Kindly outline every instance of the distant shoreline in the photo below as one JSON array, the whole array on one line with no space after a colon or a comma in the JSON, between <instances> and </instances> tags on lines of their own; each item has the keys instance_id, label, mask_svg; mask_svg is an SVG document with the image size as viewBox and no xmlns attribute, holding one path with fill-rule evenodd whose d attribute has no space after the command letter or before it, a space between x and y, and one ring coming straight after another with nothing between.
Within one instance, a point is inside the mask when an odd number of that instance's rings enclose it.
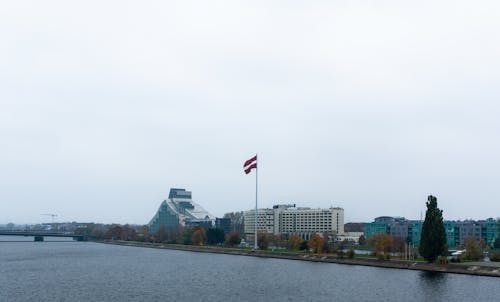
<instances>
[{"instance_id":1,"label":"distant shoreline","mask_svg":"<svg viewBox=\"0 0 500 302\"><path fill-rule=\"evenodd\" d=\"M443 265L418 262L410 262L399 260L383 260L360 258L339 258L329 255L308 254L294 253L282 253L275 251L259 251L236 249L223 247L165 244L125 241L114 240L112 241L93 241L99 243L127 246L176 250L195 252L212 253L256 257L282 259L316 262L332 263L350 265L357 265L386 268L415 270L432 272L462 274L479 276L500 277L500 268L489 267L471 266L456 264L447 264Z\"/></svg>"}]
</instances>

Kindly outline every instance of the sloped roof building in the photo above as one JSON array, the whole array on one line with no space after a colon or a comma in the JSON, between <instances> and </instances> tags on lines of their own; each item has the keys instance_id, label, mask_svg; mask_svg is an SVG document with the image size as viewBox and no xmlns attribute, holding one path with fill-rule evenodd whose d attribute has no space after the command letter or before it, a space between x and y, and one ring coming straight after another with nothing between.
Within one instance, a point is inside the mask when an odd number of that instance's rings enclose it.
<instances>
[{"instance_id":1,"label":"sloped roof building","mask_svg":"<svg viewBox=\"0 0 500 302\"><path fill-rule=\"evenodd\" d=\"M162 201L159 208L149 223L150 230L153 234L157 232L161 226L170 227L192 225L203 225L212 224L215 219L215 217L209 213L202 207L199 204L192 200L192 192L179 188L171 188L168 199Z\"/></svg>"}]
</instances>

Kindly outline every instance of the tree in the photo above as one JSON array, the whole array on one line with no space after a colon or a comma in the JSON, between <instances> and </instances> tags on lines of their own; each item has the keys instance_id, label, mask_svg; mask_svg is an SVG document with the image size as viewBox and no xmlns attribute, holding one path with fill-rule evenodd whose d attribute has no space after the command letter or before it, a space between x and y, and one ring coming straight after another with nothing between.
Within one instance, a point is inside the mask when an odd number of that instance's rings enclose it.
<instances>
[{"instance_id":1,"label":"tree","mask_svg":"<svg viewBox=\"0 0 500 302\"><path fill-rule=\"evenodd\" d=\"M268 248L269 244L269 238L267 234L265 233L258 233L258 238L257 242L259 249L264 250L265 250Z\"/></svg>"},{"instance_id":2,"label":"tree","mask_svg":"<svg viewBox=\"0 0 500 302\"><path fill-rule=\"evenodd\" d=\"M206 238L207 244L212 244L212 245L224 243L225 239L225 235L223 230L219 228L209 228L206 233Z\"/></svg>"},{"instance_id":3,"label":"tree","mask_svg":"<svg viewBox=\"0 0 500 302\"><path fill-rule=\"evenodd\" d=\"M293 250L298 250L304 240L299 236L294 234L293 234L289 236L287 244L287 248Z\"/></svg>"},{"instance_id":4,"label":"tree","mask_svg":"<svg viewBox=\"0 0 500 302\"><path fill-rule=\"evenodd\" d=\"M166 241L167 239L167 233L165 225L161 225L155 235L155 242L160 243L162 243Z\"/></svg>"},{"instance_id":5,"label":"tree","mask_svg":"<svg viewBox=\"0 0 500 302\"><path fill-rule=\"evenodd\" d=\"M473 237L469 237L465 239L465 250L466 248L465 257L466 259L475 261L480 260L482 256L482 252L479 244L475 238Z\"/></svg>"},{"instance_id":6,"label":"tree","mask_svg":"<svg viewBox=\"0 0 500 302\"><path fill-rule=\"evenodd\" d=\"M490 251L489 257L490 261L499 262L500 262L500 251L492 251L491 253Z\"/></svg>"},{"instance_id":7,"label":"tree","mask_svg":"<svg viewBox=\"0 0 500 302\"><path fill-rule=\"evenodd\" d=\"M121 240L134 241L137 239L137 233L134 227L133 227L128 224L127 224L122 227L122 228L120 236Z\"/></svg>"},{"instance_id":8,"label":"tree","mask_svg":"<svg viewBox=\"0 0 500 302\"><path fill-rule=\"evenodd\" d=\"M105 232L104 237L105 239L120 240L121 238L122 233L122 229L120 225L116 224L114 224Z\"/></svg>"},{"instance_id":9,"label":"tree","mask_svg":"<svg viewBox=\"0 0 500 302\"><path fill-rule=\"evenodd\" d=\"M244 234L244 214L241 210L241 212L232 212L224 214L223 218L227 218L231 219L231 230L234 231L238 232L240 234Z\"/></svg>"},{"instance_id":10,"label":"tree","mask_svg":"<svg viewBox=\"0 0 500 302\"><path fill-rule=\"evenodd\" d=\"M187 227L186 227L183 232L182 237L182 243L185 245L191 245L192 243L192 229Z\"/></svg>"},{"instance_id":11,"label":"tree","mask_svg":"<svg viewBox=\"0 0 500 302\"><path fill-rule=\"evenodd\" d=\"M150 242L151 240L151 233L148 225L142 225L140 231L137 237L138 242L139 241L146 242Z\"/></svg>"},{"instance_id":12,"label":"tree","mask_svg":"<svg viewBox=\"0 0 500 302\"><path fill-rule=\"evenodd\" d=\"M232 246L239 245L241 241L241 238L240 234L236 231L231 231L227 236L226 243L228 246Z\"/></svg>"},{"instance_id":13,"label":"tree","mask_svg":"<svg viewBox=\"0 0 500 302\"><path fill-rule=\"evenodd\" d=\"M399 237L393 237L393 247L392 251L395 252L403 254L405 250L407 243L407 238Z\"/></svg>"},{"instance_id":14,"label":"tree","mask_svg":"<svg viewBox=\"0 0 500 302\"><path fill-rule=\"evenodd\" d=\"M206 234L204 229L198 226L197 226L193 228L191 237L191 241L193 245L203 245L205 242L206 238Z\"/></svg>"},{"instance_id":15,"label":"tree","mask_svg":"<svg viewBox=\"0 0 500 302\"><path fill-rule=\"evenodd\" d=\"M500 235L494 242L494 248L496 249L500 249Z\"/></svg>"},{"instance_id":16,"label":"tree","mask_svg":"<svg viewBox=\"0 0 500 302\"><path fill-rule=\"evenodd\" d=\"M355 256L355 252L351 247L346 254L348 258L353 259Z\"/></svg>"},{"instance_id":17,"label":"tree","mask_svg":"<svg viewBox=\"0 0 500 302\"><path fill-rule=\"evenodd\" d=\"M366 239L364 235L361 235L359 238L359 245L365 245L366 243Z\"/></svg>"},{"instance_id":18,"label":"tree","mask_svg":"<svg viewBox=\"0 0 500 302\"><path fill-rule=\"evenodd\" d=\"M425 219L422 227L421 240L419 248L420 254L429 262L434 262L438 256L442 255L444 256L447 250L446 243L446 235L443 220L442 211L437 206L437 198L431 195L430 195L426 204L427 208Z\"/></svg>"},{"instance_id":19,"label":"tree","mask_svg":"<svg viewBox=\"0 0 500 302\"><path fill-rule=\"evenodd\" d=\"M302 241L299 248L300 250L304 250L307 251L308 249L308 242L304 240L305 241Z\"/></svg>"},{"instance_id":20,"label":"tree","mask_svg":"<svg viewBox=\"0 0 500 302\"><path fill-rule=\"evenodd\" d=\"M324 239L318 234L313 234L309 240L308 243L308 247L314 250L315 253L321 253L324 245Z\"/></svg>"},{"instance_id":21,"label":"tree","mask_svg":"<svg viewBox=\"0 0 500 302\"><path fill-rule=\"evenodd\" d=\"M191 231L185 229L189 229L179 225L176 226L170 226L166 228L167 238L167 243L176 244L182 244L184 243L185 235L184 237L185 232L189 233ZM190 234L186 234L186 236L190 236ZM191 239L187 239L188 242Z\"/></svg>"},{"instance_id":22,"label":"tree","mask_svg":"<svg viewBox=\"0 0 500 302\"><path fill-rule=\"evenodd\" d=\"M391 235L384 233L380 233L375 235L369 240L371 245L372 245L377 256L378 255L388 255L392 252L393 246L393 238Z\"/></svg>"},{"instance_id":23,"label":"tree","mask_svg":"<svg viewBox=\"0 0 500 302\"><path fill-rule=\"evenodd\" d=\"M347 243L347 240L343 240L337 243L337 247L336 251L338 258L344 258L344 251L346 247Z\"/></svg>"}]
</instances>

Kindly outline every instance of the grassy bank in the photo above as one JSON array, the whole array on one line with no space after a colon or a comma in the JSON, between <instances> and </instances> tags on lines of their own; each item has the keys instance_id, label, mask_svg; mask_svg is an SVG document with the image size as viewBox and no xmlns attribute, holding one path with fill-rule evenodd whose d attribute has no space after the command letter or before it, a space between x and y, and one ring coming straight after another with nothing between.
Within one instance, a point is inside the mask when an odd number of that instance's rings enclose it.
<instances>
[{"instance_id":1,"label":"grassy bank","mask_svg":"<svg viewBox=\"0 0 500 302\"><path fill-rule=\"evenodd\" d=\"M380 260L373 258L366 257L342 258L329 254L317 254L303 253L288 251L273 251L267 250L265 251L240 248L236 248L213 246L199 246L171 244L151 243L115 240L109 241L97 241L102 243L126 246L178 250L196 252L214 253L245 256L272 258L294 260L331 263L350 265L357 265L388 268L427 271L433 272L450 273L496 277L500 277L500 268L475 265L474 266L457 264L432 264L421 262L414 262L398 260Z\"/></svg>"}]
</instances>

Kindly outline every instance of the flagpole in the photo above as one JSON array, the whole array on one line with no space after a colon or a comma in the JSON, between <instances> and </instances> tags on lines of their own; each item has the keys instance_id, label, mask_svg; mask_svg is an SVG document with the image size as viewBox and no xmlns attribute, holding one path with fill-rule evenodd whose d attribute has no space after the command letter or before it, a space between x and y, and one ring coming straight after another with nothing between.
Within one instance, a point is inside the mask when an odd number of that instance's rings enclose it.
<instances>
[{"instance_id":1,"label":"flagpole","mask_svg":"<svg viewBox=\"0 0 500 302\"><path fill-rule=\"evenodd\" d=\"M257 242L258 240L258 204L257 206L258 200L258 166L259 164L257 158L257 153L256 156L256 160L257 164L256 171L255 176L256 174L256 186L255 205L255 232L254 249L257 250L258 246Z\"/></svg>"}]
</instances>

